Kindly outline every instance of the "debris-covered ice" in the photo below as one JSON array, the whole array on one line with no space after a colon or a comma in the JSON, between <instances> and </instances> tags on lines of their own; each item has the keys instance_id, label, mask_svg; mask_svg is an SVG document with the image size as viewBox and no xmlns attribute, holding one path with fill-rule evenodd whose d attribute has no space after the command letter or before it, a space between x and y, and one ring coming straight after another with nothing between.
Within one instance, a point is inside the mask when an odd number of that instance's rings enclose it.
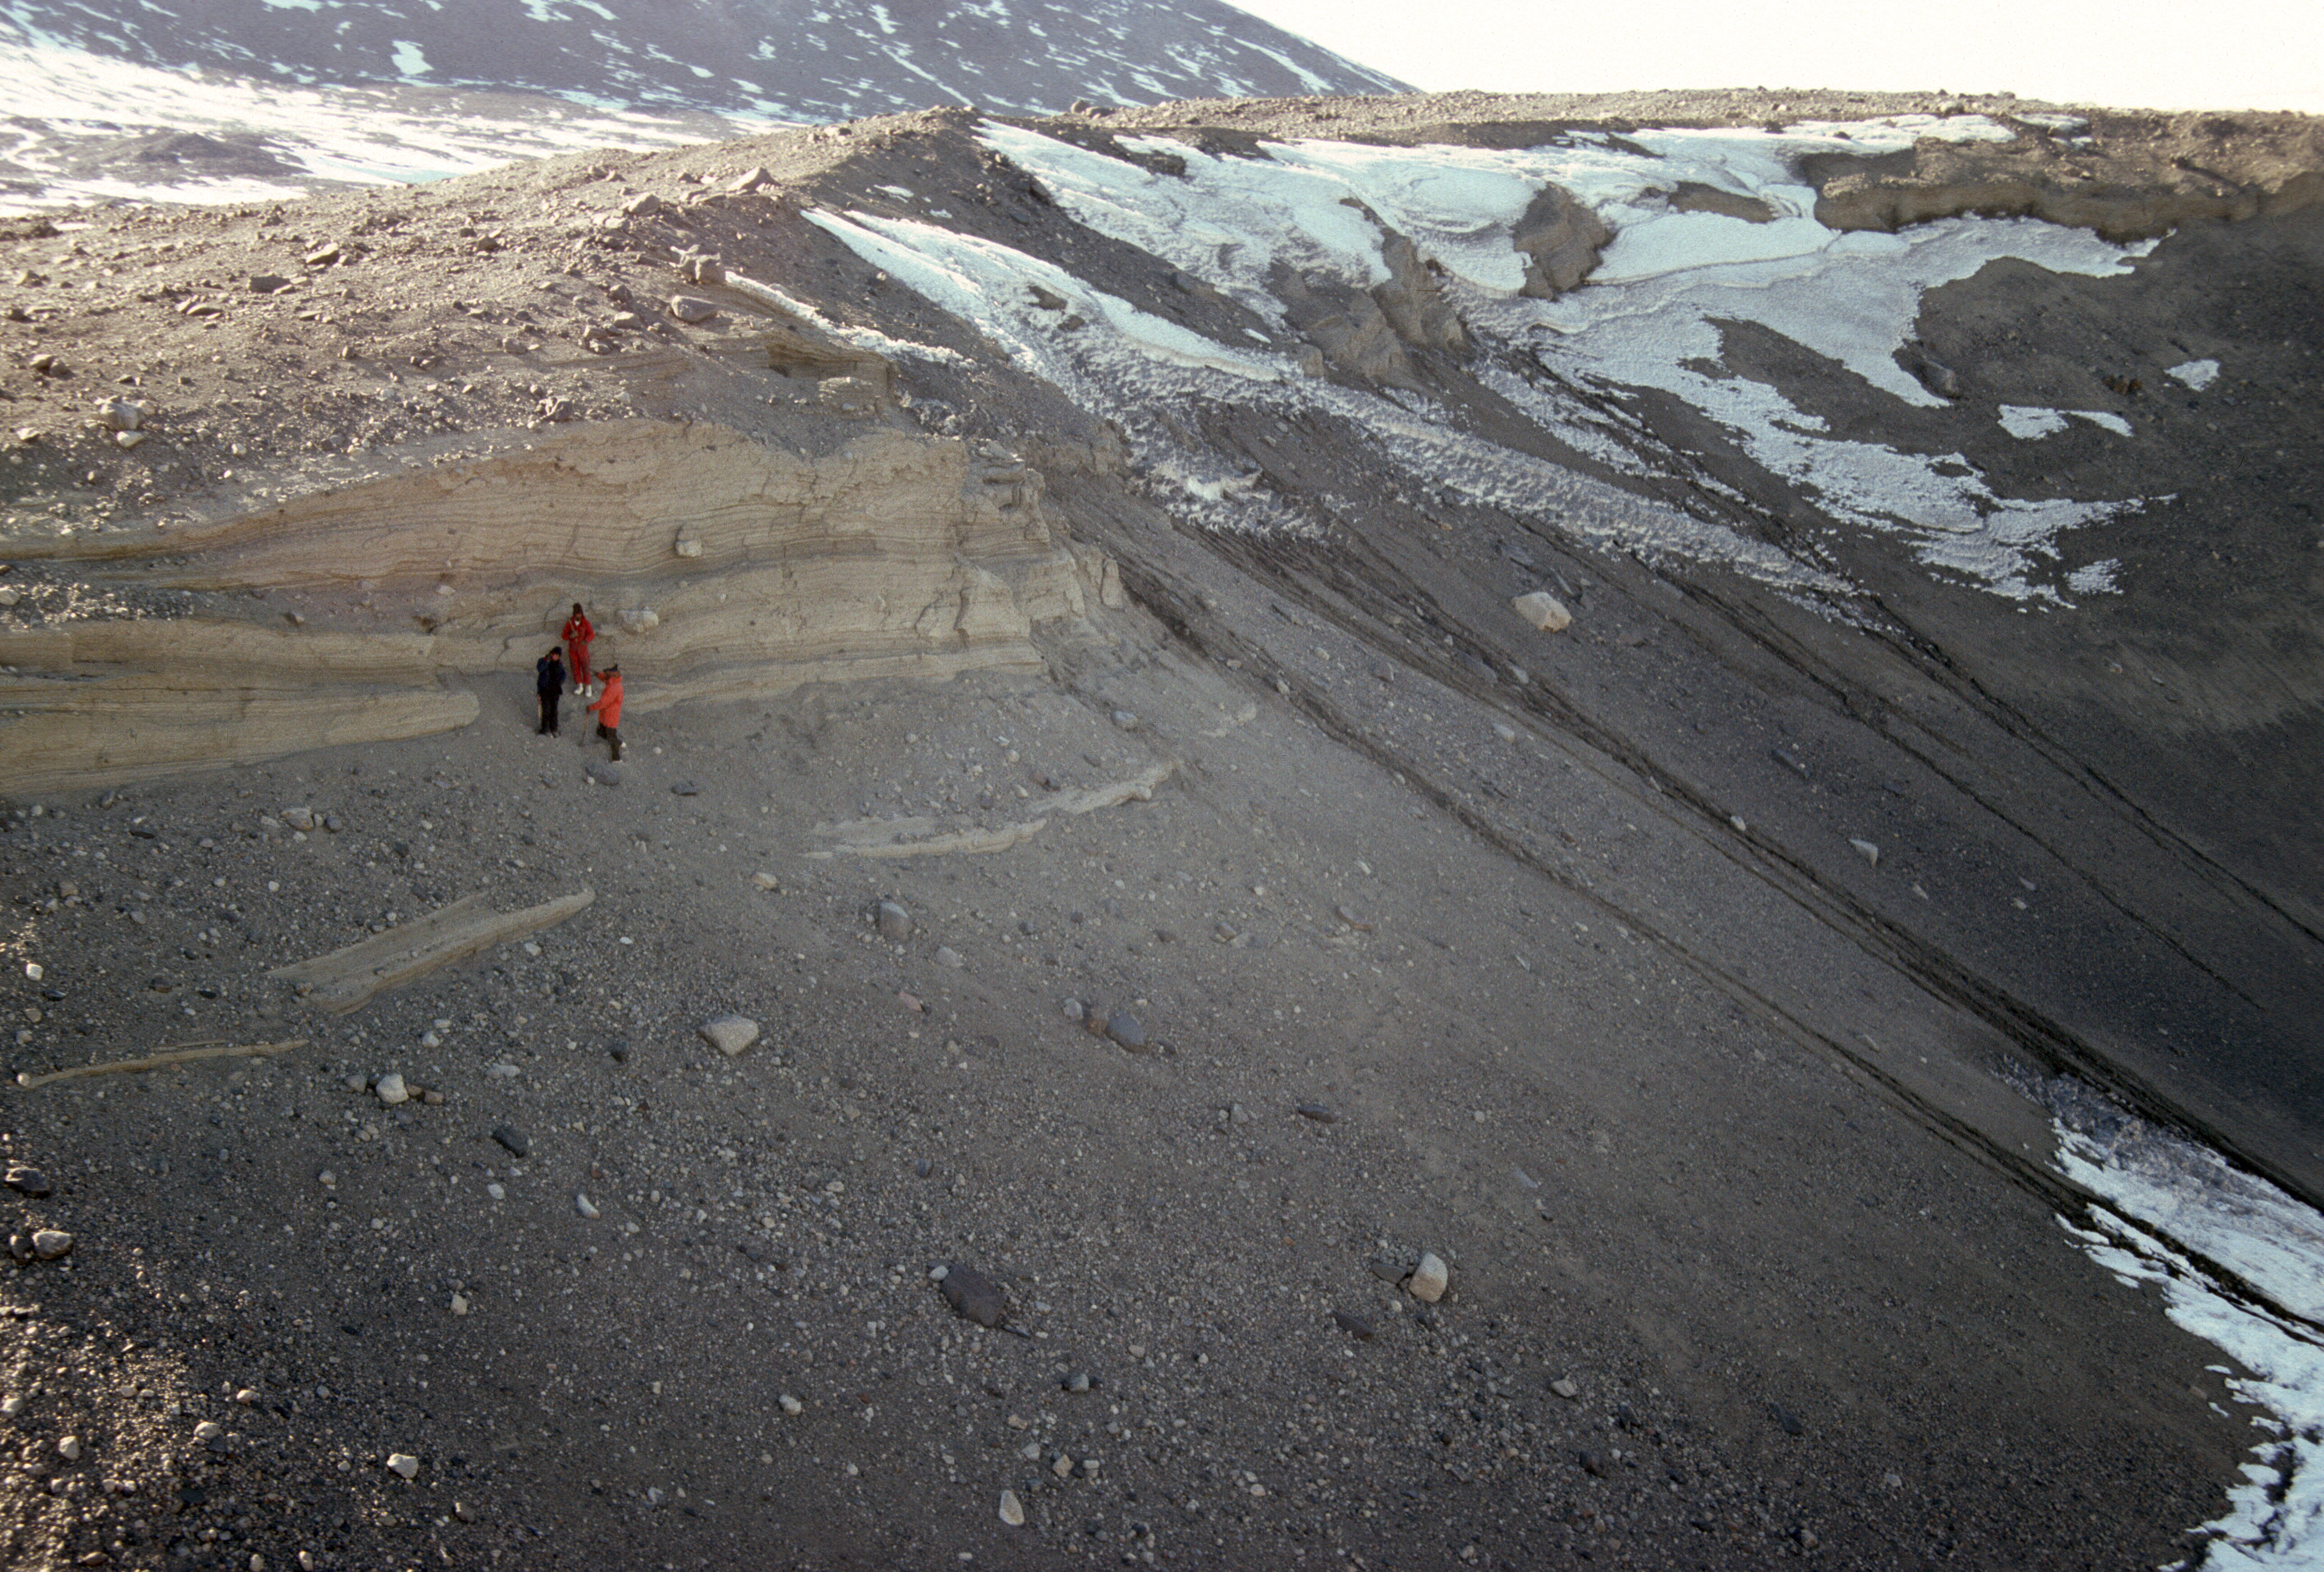
<instances>
[{"instance_id":1,"label":"debris-covered ice","mask_svg":"<svg viewBox=\"0 0 2324 1572\"><path fill-rule=\"evenodd\" d=\"M1908 540L1921 561L2013 598L2061 598L2034 572L2061 534L2139 509L2140 498L2020 500L2000 496L1960 453L1923 453L1836 436L1773 385L1725 367L1727 323L1754 321L1831 360L1905 405L1944 405L1900 360L1927 291L2012 257L2059 272L2108 275L2147 249L2033 219L1950 218L1892 234L1833 231L1814 217L1816 191L1795 170L1810 153L1873 154L1909 147L1917 136L2006 140L2011 133L1982 116L1902 116L1844 125L1573 134L1560 144L1515 150L1378 146L1314 141L1261 143L1251 156L1222 156L1169 138L1125 139L1122 159L1016 126L988 126L987 143L1037 176L1077 221L1194 276L1278 329L1286 320L1275 282L1280 268L1372 289L1391 278L1383 248L1391 231L1409 237L1440 267L1482 353L1477 374L1561 440L1636 468L1646 461L1607 430L1603 411L1545 388L1530 372L1618 394L1659 388L1710 413L1760 464L1808 489L1839 520ZM1523 297L1524 261L1512 238L1530 203L1553 184L1595 209L1616 233L1588 284L1551 301ZM2003 421L2015 436L2046 435L2056 413L2012 408ZM1722 193L1734 213L1679 204L1682 187ZM2126 435L2118 416L2070 411Z\"/></svg>"}]
</instances>

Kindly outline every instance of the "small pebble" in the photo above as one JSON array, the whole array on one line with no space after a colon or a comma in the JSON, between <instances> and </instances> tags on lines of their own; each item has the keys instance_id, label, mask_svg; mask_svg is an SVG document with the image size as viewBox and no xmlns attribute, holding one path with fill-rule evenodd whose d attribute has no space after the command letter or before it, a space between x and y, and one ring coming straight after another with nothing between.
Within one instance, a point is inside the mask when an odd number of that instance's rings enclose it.
<instances>
[{"instance_id":1,"label":"small pebble","mask_svg":"<svg viewBox=\"0 0 2324 1572\"><path fill-rule=\"evenodd\" d=\"M510 1153L520 1159L528 1158L530 1150L529 1141L521 1132L507 1124L494 1126L491 1133L492 1139Z\"/></svg>"},{"instance_id":2,"label":"small pebble","mask_svg":"<svg viewBox=\"0 0 2324 1572\"><path fill-rule=\"evenodd\" d=\"M1553 1393L1563 1399L1569 1401L1577 1401L1581 1392L1577 1383L1567 1378L1560 1377L1550 1382L1549 1388Z\"/></svg>"},{"instance_id":3,"label":"small pebble","mask_svg":"<svg viewBox=\"0 0 2324 1572\"><path fill-rule=\"evenodd\" d=\"M934 957L939 965L957 969L964 965L964 959L958 953L947 946L938 948Z\"/></svg>"},{"instance_id":4,"label":"small pebble","mask_svg":"<svg viewBox=\"0 0 2324 1572\"><path fill-rule=\"evenodd\" d=\"M381 1103L391 1106L404 1103L409 1099L410 1094L403 1078L400 1073L392 1072L380 1077L374 1089Z\"/></svg>"},{"instance_id":5,"label":"small pebble","mask_svg":"<svg viewBox=\"0 0 2324 1572\"><path fill-rule=\"evenodd\" d=\"M1006 1525L1014 1528L1022 1527L1027 1520L1022 1503L1013 1490L1004 1489L1001 1493L998 1509L999 1520Z\"/></svg>"},{"instance_id":6,"label":"small pebble","mask_svg":"<svg viewBox=\"0 0 2324 1572\"><path fill-rule=\"evenodd\" d=\"M1312 1103L1302 1103L1296 1105L1296 1110L1298 1114L1312 1121L1323 1124L1333 1124L1338 1121L1339 1115L1335 1111L1324 1105Z\"/></svg>"},{"instance_id":7,"label":"small pebble","mask_svg":"<svg viewBox=\"0 0 2324 1572\"><path fill-rule=\"evenodd\" d=\"M59 1259L70 1253L74 1246L74 1236L69 1232L52 1229L42 1229L34 1232L31 1241L32 1253L39 1260L51 1261Z\"/></svg>"},{"instance_id":8,"label":"small pebble","mask_svg":"<svg viewBox=\"0 0 2324 1572\"><path fill-rule=\"evenodd\" d=\"M52 1191L51 1182L42 1171L28 1165L12 1163L6 1170L5 1181L8 1188L28 1197L38 1198L48 1197Z\"/></svg>"},{"instance_id":9,"label":"small pebble","mask_svg":"<svg viewBox=\"0 0 2324 1572\"><path fill-rule=\"evenodd\" d=\"M797 1417L803 1413L804 1406L800 1400L787 1392L779 1395L778 1401L782 1411L786 1416Z\"/></svg>"},{"instance_id":10,"label":"small pebble","mask_svg":"<svg viewBox=\"0 0 2324 1572\"><path fill-rule=\"evenodd\" d=\"M1449 1271L1445 1262L1434 1253L1424 1253L1406 1286L1414 1297L1426 1303L1434 1303L1441 1299L1448 1286Z\"/></svg>"},{"instance_id":11,"label":"small pebble","mask_svg":"<svg viewBox=\"0 0 2324 1572\"><path fill-rule=\"evenodd\" d=\"M216 1421L205 1420L196 1425L193 1434L196 1442L206 1443L224 1435L224 1427Z\"/></svg>"},{"instance_id":12,"label":"small pebble","mask_svg":"<svg viewBox=\"0 0 2324 1572\"><path fill-rule=\"evenodd\" d=\"M82 1442L77 1435L68 1435L61 1438L57 1444L58 1454L68 1462L76 1462L82 1456Z\"/></svg>"},{"instance_id":13,"label":"small pebble","mask_svg":"<svg viewBox=\"0 0 2324 1572\"><path fill-rule=\"evenodd\" d=\"M413 1455L400 1452L390 1455L386 1460L386 1467L406 1480L416 1478L420 1467L420 1460Z\"/></svg>"},{"instance_id":14,"label":"small pebble","mask_svg":"<svg viewBox=\"0 0 2324 1572\"><path fill-rule=\"evenodd\" d=\"M601 1213L586 1194L576 1194L575 1200L576 1212L585 1219L595 1220L600 1217Z\"/></svg>"}]
</instances>

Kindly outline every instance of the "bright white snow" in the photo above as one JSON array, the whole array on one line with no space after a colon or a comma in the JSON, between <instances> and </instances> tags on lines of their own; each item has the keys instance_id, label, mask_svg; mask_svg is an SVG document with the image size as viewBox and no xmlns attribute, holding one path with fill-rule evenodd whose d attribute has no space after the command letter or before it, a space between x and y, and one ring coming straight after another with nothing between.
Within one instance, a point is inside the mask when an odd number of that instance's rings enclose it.
<instances>
[{"instance_id":1,"label":"bright white snow","mask_svg":"<svg viewBox=\"0 0 2324 1572\"><path fill-rule=\"evenodd\" d=\"M2066 417L2058 411L2045 407L2006 405L2000 406L1999 423L2011 436L2022 439L2034 439L2049 436L2065 429L2068 423Z\"/></svg>"},{"instance_id":2,"label":"bright white snow","mask_svg":"<svg viewBox=\"0 0 2324 1572\"><path fill-rule=\"evenodd\" d=\"M2253 1420L2273 1438L2260 1442L2224 1517L2206 1527L2218 1537L2206 1564L2286 1569L2324 1567L2324 1217L2264 1181L2233 1169L2214 1152L2135 1120L2116 1115L2082 1130L2058 1123L2061 1171L2106 1199L2113 1209L2094 1208L2095 1229L2068 1228L2095 1261L2127 1283L2156 1283L2172 1320L2216 1345L2252 1374L2229 1380L2230 1389L2274 1417Z\"/></svg>"},{"instance_id":3,"label":"bright white snow","mask_svg":"<svg viewBox=\"0 0 2324 1572\"><path fill-rule=\"evenodd\" d=\"M2220 363L2215 359L2190 359L2170 368L2165 373L2197 392L2204 391L2218 378L2221 369Z\"/></svg>"},{"instance_id":4,"label":"bright white snow","mask_svg":"<svg viewBox=\"0 0 2324 1572\"><path fill-rule=\"evenodd\" d=\"M20 212L69 203L112 199L224 203L296 197L304 179L364 185L428 180L478 171L519 158L544 157L603 146L665 147L772 129L772 123L595 109L544 101L533 114L519 116L475 113L475 101L438 89L301 88L161 70L72 50L0 43L0 92L5 92L10 115L0 153L23 175L0 200L0 212ZM73 179L58 174L58 145L79 138L163 128L217 135L254 134L296 172L278 181L197 179L163 184L114 179ZM398 51L397 64L407 72L427 69L417 51Z\"/></svg>"},{"instance_id":5,"label":"bright white snow","mask_svg":"<svg viewBox=\"0 0 2324 1572\"><path fill-rule=\"evenodd\" d=\"M1578 134L1563 145L1504 151L1307 142L1262 144L1259 157L1219 157L1167 138L1124 140L1131 155L1185 173L1159 172L1017 127L988 126L988 143L1040 178L1077 221L1191 273L1278 328L1285 319L1269 273L1282 265L1369 289L1386 281L1385 230L1402 232L1447 271L1449 287L1487 353L1480 375L1563 441L1637 467L1636 450L1609 441L1603 414L1542 388L1526 367L1619 393L1659 387L1712 414L1756 461L1811 488L1837 518L1907 539L1923 562L2014 598L2062 601L2046 569L2061 535L2139 508L2139 498L2025 501L2000 498L1960 454L1919 454L1834 437L1769 384L1723 372L1725 320L1755 321L1830 359L1903 403L1944 405L1897 361L1928 291L2012 256L2059 271L2108 275L2145 250L2034 220L1947 219L1894 235L1831 230L1814 218L1814 191L1793 171L1807 153L1893 152L1920 136L2006 140L2011 133L1985 118L1923 116L1783 130L1644 131L1623 139ZM1511 238L1529 202L1553 183L1595 208L1618 232L1588 284L1554 302L1520 297L1525 264ZM1679 208L1671 199L1685 184L1759 203L1768 221Z\"/></svg>"}]
</instances>

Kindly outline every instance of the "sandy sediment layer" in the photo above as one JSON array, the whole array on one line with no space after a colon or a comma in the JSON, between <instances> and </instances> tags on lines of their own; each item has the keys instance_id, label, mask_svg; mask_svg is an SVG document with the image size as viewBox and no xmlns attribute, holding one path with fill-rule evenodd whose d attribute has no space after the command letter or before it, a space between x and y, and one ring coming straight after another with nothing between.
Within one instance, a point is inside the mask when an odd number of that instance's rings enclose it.
<instances>
[{"instance_id":1,"label":"sandy sediment layer","mask_svg":"<svg viewBox=\"0 0 2324 1572\"><path fill-rule=\"evenodd\" d=\"M871 676L947 677L970 669L1033 669L1033 625L1084 611L1084 571L1042 513L1039 473L997 449L981 454L961 441L876 430L817 460L719 428L636 420L568 427L512 453L309 493L270 511L198 526L109 568L149 589L203 596L201 612L162 619L62 620L0 634L0 705L20 712L0 779L10 796L232 764L334 744L410 736L466 725L478 711L466 684L523 670L549 644L571 602L583 601L598 623L597 663L622 662L636 707L781 690L808 680ZM353 594L360 609L334 627L266 607ZM233 590L256 596L264 624L236 614Z\"/></svg>"}]
</instances>

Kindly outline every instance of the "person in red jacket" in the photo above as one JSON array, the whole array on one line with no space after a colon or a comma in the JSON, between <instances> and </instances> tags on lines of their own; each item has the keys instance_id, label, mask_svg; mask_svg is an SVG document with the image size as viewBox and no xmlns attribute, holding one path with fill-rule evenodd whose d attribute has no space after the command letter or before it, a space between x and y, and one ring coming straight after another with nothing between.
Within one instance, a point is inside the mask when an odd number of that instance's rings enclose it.
<instances>
[{"instance_id":1,"label":"person in red jacket","mask_svg":"<svg viewBox=\"0 0 2324 1572\"><path fill-rule=\"evenodd\" d=\"M590 649L595 631L580 603L573 603L570 617L563 624L560 634L567 648L567 665L577 693L587 697L591 688Z\"/></svg>"},{"instance_id":2,"label":"person in red jacket","mask_svg":"<svg viewBox=\"0 0 2324 1572\"><path fill-rule=\"evenodd\" d=\"M623 685L618 663L609 667L603 674L603 693L586 707L599 716L596 735L609 742L611 761L617 762L621 759L622 746L619 730L623 698Z\"/></svg>"}]
</instances>

